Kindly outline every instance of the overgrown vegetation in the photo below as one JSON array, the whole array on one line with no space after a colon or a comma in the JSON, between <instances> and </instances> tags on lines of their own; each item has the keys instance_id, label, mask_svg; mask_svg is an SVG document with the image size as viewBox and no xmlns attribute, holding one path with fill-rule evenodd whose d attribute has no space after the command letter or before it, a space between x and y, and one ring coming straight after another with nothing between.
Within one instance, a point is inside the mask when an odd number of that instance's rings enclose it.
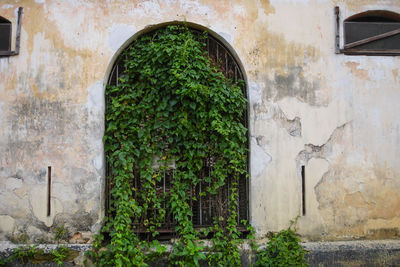
<instances>
[{"instance_id":1,"label":"overgrown vegetation","mask_svg":"<svg viewBox=\"0 0 400 267\"><path fill-rule=\"evenodd\" d=\"M67 230L65 229L64 225L60 225L60 226L54 228L54 240L59 244L61 240L67 240L68 236Z\"/></svg>"},{"instance_id":2,"label":"overgrown vegetation","mask_svg":"<svg viewBox=\"0 0 400 267\"><path fill-rule=\"evenodd\" d=\"M5 266L3 265L10 264L21 263L26 264L31 263L38 264L46 262L55 262L58 266L62 266L64 261L71 260L77 256L78 252L71 250L64 246L60 246L55 250L54 250L46 254L44 250L39 248L35 245L30 246L23 246L15 248L12 254L9 258L5 259L0 259L0 266Z\"/></svg>"},{"instance_id":3,"label":"overgrown vegetation","mask_svg":"<svg viewBox=\"0 0 400 267\"><path fill-rule=\"evenodd\" d=\"M25 264L34 259L36 255L43 255L44 253L44 251L40 249L39 249L35 246L30 246L26 247L21 247L15 248L12 255L12 256L6 261L11 263L14 262L21 262Z\"/></svg>"},{"instance_id":4,"label":"overgrown vegetation","mask_svg":"<svg viewBox=\"0 0 400 267\"><path fill-rule=\"evenodd\" d=\"M58 266L62 266L63 263L66 259L68 255L69 249L67 247L63 246L59 246L57 249L52 251L53 259L53 261L57 263Z\"/></svg>"},{"instance_id":5,"label":"overgrown vegetation","mask_svg":"<svg viewBox=\"0 0 400 267\"><path fill-rule=\"evenodd\" d=\"M160 256L166 248L156 240L148 241L140 240L135 230L138 224L154 237L158 235L157 231L166 216L166 210L162 205L165 201L175 220L177 237L168 258L170 265L179 266L198 266L200 260L208 260L212 265L225 266L240 266L240 258L238 245L241 241L240 234L237 228L238 184L239 177L247 174L246 162L247 150L247 129L241 124L246 105L246 100L239 86L226 78L206 54L204 36L196 36L184 26L169 26L141 37L124 53L126 70L119 80L118 85L107 87L106 94L110 102L107 106L106 117L106 127L104 139L107 161L112 164L113 187L112 192L112 218L108 218L106 224L94 245L94 251L91 255L99 266L146 266L150 256L145 252L156 251ZM211 175L204 178L209 184L204 194L216 194L225 184L228 177L232 182L227 215L214 218L214 225L208 229L203 229L205 233L212 232L212 253L205 254L205 249L199 241L201 233L195 230L191 220L192 214L189 203L193 200L189 193L189 189L201 182L200 175L204 162L209 156L216 160ZM174 177L169 195L158 195L154 185L161 180L161 174L168 169L172 161L175 166ZM111 240L105 249L101 249L105 233L109 233ZM133 178L140 179L140 191L132 185ZM153 168L155 158L160 167L158 171Z\"/></svg>"},{"instance_id":6,"label":"overgrown vegetation","mask_svg":"<svg viewBox=\"0 0 400 267\"><path fill-rule=\"evenodd\" d=\"M278 266L297 266L306 267L308 266L307 262L305 258L306 251L300 244L300 240L296 233L292 228L295 223L296 222L292 222L289 228L281 231L277 233L272 233L265 249L258 252L258 258L256 264L258 266L269 266L273 267Z\"/></svg>"},{"instance_id":7,"label":"overgrown vegetation","mask_svg":"<svg viewBox=\"0 0 400 267\"><path fill-rule=\"evenodd\" d=\"M239 246L243 241L238 228L238 178L247 176L247 130L241 122L246 108L246 100L239 85L229 80L218 70L218 63L210 61L204 49L206 36L195 36L186 26L169 26L141 36L123 54L125 70L117 84L107 87L106 129L104 139L107 162L111 164L112 188L111 209L110 214L89 255L97 266L144 266L158 258L167 259L170 266L199 266L200 261L205 260L212 266L241 266ZM187 192L200 183L203 178L209 185L202 194L216 195L227 182L231 180L227 209L224 216L216 216L211 227L199 231L194 227L191 219L193 215L189 203L197 200ZM262 266L277 266L304 265L304 253L294 232L290 228L273 236L265 251L261 251L257 263ZM155 238L167 215L167 210L171 212L176 223L177 238L173 240L172 252L166 253L166 247ZM161 181L163 173L170 168L172 162L174 166L174 178L169 193L159 194L155 185ZM216 160L209 176L200 175L207 157ZM150 239L140 240L137 227L151 235ZM200 240L202 236L210 236L211 247L204 246ZM243 225L247 225L252 240L254 231L244 220ZM140 179L140 188L135 187L134 179ZM257 250L256 244L252 243L253 251Z\"/></svg>"},{"instance_id":8,"label":"overgrown vegetation","mask_svg":"<svg viewBox=\"0 0 400 267\"><path fill-rule=\"evenodd\" d=\"M238 227L238 178L247 175L247 130L242 123L247 101L239 86L226 78L218 69L218 64L210 60L204 50L204 36L196 36L184 26L170 26L142 36L123 54L126 70L119 80L118 85L107 87L106 94L109 101L106 113L106 127L104 139L107 161L112 164L113 187L112 192L111 215L97 238L89 255L98 266L144 266L158 258L167 258L170 266L199 266L201 260L205 260L212 266L241 266L239 247L242 240ZM306 266L303 249L294 231L290 228L272 235L265 250L259 251L257 266ZM187 192L200 183L203 178L209 185L202 194L216 195L227 182L231 180L227 212L215 217L213 225L200 231L194 227L191 219L193 215L189 203L197 200ZM166 209L170 210L176 222L175 230L177 234L171 253L166 253L166 246L157 241L158 231L166 216ZM162 173L168 170L173 161L175 168L171 191L160 195L154 185L161 180ZM33 246L16 250L10 261L26 262L42 255L43 251ZM51 259L61 266L69 254L67 247L61 246L51 253ZM207 158L214 158L214 166L209 176L199 175ZM60 225L54 232L57 243L66 236L66 229ZM151 239L141 240L136 232L138 225L151 235ZM202 245L201 236L211 236L211 247ZM140 179L141 189L134 188L133 179ZM253 238L254 230L244 221L250 233L249 238ZM257 250L256 244L252 243L253 251ZM103 242L107 235L109 242ZM154 168L155 160L158 168Z\"/></svg>"}]
</instances>

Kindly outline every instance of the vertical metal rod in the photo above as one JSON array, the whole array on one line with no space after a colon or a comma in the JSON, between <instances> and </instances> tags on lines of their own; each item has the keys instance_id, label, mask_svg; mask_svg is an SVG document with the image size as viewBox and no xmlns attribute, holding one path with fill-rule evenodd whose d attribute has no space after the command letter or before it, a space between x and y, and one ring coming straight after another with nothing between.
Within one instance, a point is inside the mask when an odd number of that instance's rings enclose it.
<instances>
[{"instance_id":1,"label":"vertical metal rod","mask_svg":"<svg viewBox=\"0 0 400 267\"><path fill-rule=\"evenodd\" d=\"M191 184L190 189L190 208L193 215L193 187ZM192 217L191 220L192 222L193 220L193 216L190 217Z\"/></svg>"},{"instance_id":2,"label":"vertical metal rod","mask_svg":"<svg viewBox=\"0 0 400 267\"><path fill-rule=\"evenodd\" d=\"M165 179L166 175L164 171L163 173L163 192L165 195L166 191L166 183Z\"/></svg>"},{"instance_id":3,"label":"vertical metal rod","mask_svg":"<svg viewBox=\"0 0 400 267\"><path fill-rule=\"evenodd\" d=\"M166 207L166 201L165 197L166 193L166 173L164 170L163 175L163 195L164 199L163 204L163 208L165 211ZM166 218L164 215L164 219L163 222L166 223Z\"/></svg>"},{"instance_id":4,"label":"vertical metal rod","mask_svg":"<svg viewBox=\"0 0 400 267\"><path fill-rule=\"evenodd\" d=\"M245 178L243 178L247 180L245 180L246 190L245 196L246 206L246 220L250 220L249 203L248 205L249 201L249 190L250 192L249 183L249 179ZM247 146L248 148L248 145Z\"/></svg>"},{"instance_id":5,"label":"vertical metal rod","mask_svg":"<svg viewBox=\"0 0 400 267\"><path fill-rule=\"evenodd\" d=\"M111 211L111 201L112 195L111 197L112 183L112 165L110 164L108 164L108 177L107 175L108 187L107 195L108 203L108 210Z\"/></svg>"},{"instance_id":6,"label":"vertical metal rod","mask_svg":"<svg viewBox=\"0 0 400 267\"><path fill-rule=\"evenodd\" d=\"M105 212L106 212L106 216L108 215L109 209L110 208L109 205L109 192L108 194L109 190L109 167L107 162L106 166L105 185L105 202L106 206L105 204L106 209Z\"/></svg>"},{"instance_id":7,"label":"vertical metal rod","mask_svg":"<svg viewBox=\"0 0 400 267\"><path fill-rule=\"evenodd\" d=\"M234 76L235 75L234 81L237 82L238 81L237 74L237 68L236 63L234 68L235 70Z\"/></svg>"},{"instance_id":8,"label":"vertical metal rod","mask_svg":"<svg viewBox=\"0 0 400 267\"><path fill-rule=\"evenodd\" d=\"M305 166L303 166L305 165L301 166L301 170L302 186L302 215L304 216L306 213L306 200L305 193L306 195L305 188Z\"/></svg>"},{"instance_id":9,"label":"vertical metal rod","mask_svg":"<svg viewBox=\"0 0 400 267\"><path fill-rule=\"evenodd\" d=\"M200 193L199 195L200 199L199 204L199 210L200 216L199 214L200 225L202 225L202 199L201 195L202 189L202 184L200 181L199 185L200 183L199 189Z\"/></svg>"},{"instance_id":10,"label":"vertical metal rod","mask_svg":"<svg viewBox=\"0 0 400 267\"><path fill-rule=\"evenodd\" d=\"M219 45L216 41L216 63L219 64Z\"/></svg>"},{"instance_id":11,"label":"vertical metal rod","mask_svg":"<svg viewBox=\"0 0 400 267\"><path fill-rule=\"evenodd\" d=\"M129 60L128 59L128 55L125 55L125 61ZM127 69L127 68L124 63L124 71L128 70Z\"/></svg>"},{"instance_id":12,"label":"vertical metal rod","mask_svg":"<svg viewBox=\"0 0 400 267\"><path fill-rule=\"evenodd\" d=\"M175 176L175 172L173 168L172 170L172 176L171 183L175 180L174 178ZM170 216L173 218L171 219L173 224L175 224L175 220L174 216Z\"/></svg>"},{"instance_id":13,"label":"vertical metal rod","mask_svg":"<svg viewBox=\"0 0 400 267\"><path fill-rule=\"evenodd\" d=\"M225 51L225 76L228 76L228 54L226 50Z\"/></svg>"},{"instance_id":14,"label":"vertical metal rod","mask_svg":"<svg viewBox=\"0 0 400 267\"><path fill-rule=\"evenodd\" d=\"M20 39L21 31L22 15L23 9L24 8L20 7L18 9L18 20L17 24L16 39L14 55L18 55L19 54L20 46Z\"/></svg>"},{"instance_id":15,"label":"vertical metal rod","mask_svg":"<svg viewBox=\"0 0 400 267\"><path fill-rule=\"evenodd\" d=\"M340 25L339 21L340 19L339 15L340 15L339 7L337 5L334 9L336 22L335 33L335 52L336 54L340 54L340 43L339 45L340 39L340 34L339 36L340 29Z\"/></svg>"},{"instance_id":16,"label":"vertical metal rod","mask_svg":"<svg viewBox=\"0 0 400 267\"><path fill-rule=\"evenodd\" d=\"M118 87L119 81L119 66L117 63L116 70L116 76L117 74L116 84Z\"/></svg>"},{"instance_id":17,"label":"vertical metal rod","mask_svg":"<svg viewBox=\"0 0 400 267\"><path fill-rule=\"evenodd\" d=\"M209 37L207 37L207 48L208 58L210 55L210 50Z\"/></svg>"},{"instance_id":18,"label":"vertical metal rod","mask_svg":"<svg viewBox=\"0 0 400 267\"><path fill-rule=\"evenodd\" d=\"M236 181L236 189L238 193L236 200L237 202L237 222L239 226L240 223L240 198L241 194L240 187L240 182L243 178L244 177L239 177L239 181Z\"/></svg>"},{"instance_id":19,"label":"vertical metal rod","mask_svg":"<svg viewBox=\"0 0 400 267\"><path fill-rule=\"evenodd\" d=\"M47 216L50 216L51 212L51 166L48 166L48 185L47 190L48 188L47 192L48 190L47 199Z\"/></svg>"},{"instance_id":20,"label":"vertical metal rod","mask_svg":"<svg viewBox=\"0 0 400 267\"><path fill-rule=\"evenodd\" d=\"M212 194L209 193L208 196L209 194L209 204L208 202L209 210L209 217L211 220L213 216L212 215L212 208L211 206L213 202L212 201ZM208 170L209 176L211 179L211 159L209 159L209 163ZM209 187L211 187L211 180L209 183Z\"/></svg>"}]
</instances>

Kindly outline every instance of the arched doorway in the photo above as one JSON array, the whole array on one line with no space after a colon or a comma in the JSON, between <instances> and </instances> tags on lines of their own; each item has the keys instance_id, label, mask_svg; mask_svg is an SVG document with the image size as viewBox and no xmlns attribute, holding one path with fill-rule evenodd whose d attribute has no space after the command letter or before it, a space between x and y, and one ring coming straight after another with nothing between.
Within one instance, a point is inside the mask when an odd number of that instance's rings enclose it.
<instances>
[{"instance_id":1,"label":"arched doorway","mask_svg":"<svg viewBox=\"0 0 400 267\"><path fill-rule=\"evenodd\" d=\"M198 183L186 191L191 197L190 208L192 213L191 220L195 228L204 228L212 225L215 217L223 215L228 212L228 202L233 186L233 181L228 178L227 183L214 194L208 193L209 187L209 183L206 178L210 176L214 168L215 159L209 156L203 163L202 171L195 174L203 181ZM193 28L189 28L192 33L204 42L204 51L222 74L233 83L240 86L243 96L247 98L246 86L242 69L232 53L223 42L208 32L203 33L203 29ZM237 182L237 195L238 203L236 219L240 230L246 231L242 221L243 220L249 221L249 181L244 173ZM127 69L126 62L129 58L129 54L124 52L129 50L135 45L135 41L133 41L117 58L111 70L108 82L108 87L118 86ZM173 185L175 170L174 161L169 168L162 170L161 178L154 184L154 188L157 194L168 195ZM167 239L173 236L175 232L176 221L172 213L168 209L167 199L161 203L166 211L165 217L157 229L159 234L158 238L163 238ZM112 216L112 196L110 193L113 187L112 163L108 160L106 160L106 186L105 194L106 214ZM144 237L148 237L146 227L142 227L143 222L138 221L135 225L136 233ZM137 190L141 190L142 186L140 180L136 177L140 176L137 172L131 182L131 186ZM241 122L246 129L248 126L248 115L246 110L242 113ZM155 34L159 28L143 33L148 36ZM112 100L106 96L106 114L107 112L107 107ZM156 163L154 167L156 173L160 172ZM245 133L246 143L248 148L248 137ZM207 37L199 37L204 35L205 33ZM106 159L110 156L106 155Z\"/></svg>"}]
</instances>

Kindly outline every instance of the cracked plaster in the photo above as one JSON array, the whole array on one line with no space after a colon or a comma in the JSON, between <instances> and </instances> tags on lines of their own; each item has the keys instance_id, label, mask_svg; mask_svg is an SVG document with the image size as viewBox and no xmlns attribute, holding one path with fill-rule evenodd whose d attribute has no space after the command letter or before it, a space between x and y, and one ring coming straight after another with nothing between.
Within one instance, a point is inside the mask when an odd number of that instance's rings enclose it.
<instances>
[{"instance_id":1,"label":"cracked plaster","mask_svg":"<svg viewBox=\"0 0 400 267\"><path fill-rule=\"evenodd\" d=\"M98 230L101 224L104 168L102 138L104 127L104 85L109 64L121 46L137 32L151 25L177 20L197 23L219 34L237 53L247 77L249 101L251 195L250 202L251 223L256 228L258 236L287 227L290 220L301 214L301 165L306 169L307 214L298 221L299 232L307 239L396 238L400 227L399 201L400 127L398 118L400 93L398 83L399 57L350 57L334 54L333 37L333 6L339 5L343 14L341 19L369 8L384 9L400 12L398 1L314 1L217 1L207 0L185 1L96 1L92 0L72 1L24 1L4 0L0 13L15 24L16 6L24 6L20 56L0 59L0 108L4 116L0 117L0 213L12 218L14 226L6 228L9 234L27 231L36 237L42 232L49 239L45 231L62 221L72 230ZM51 217L46 217L46 166L52 166L54 191ZM80 216L85 219L83 224L73 224Z\"/></svg>"}]
</instances>

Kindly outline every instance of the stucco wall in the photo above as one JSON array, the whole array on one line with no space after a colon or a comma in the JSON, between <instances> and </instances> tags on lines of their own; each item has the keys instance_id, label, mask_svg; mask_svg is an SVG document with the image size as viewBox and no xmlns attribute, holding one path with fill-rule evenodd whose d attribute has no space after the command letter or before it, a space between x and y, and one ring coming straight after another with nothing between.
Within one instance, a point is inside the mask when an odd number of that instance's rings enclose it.
<instances>
[{"instance_id":1,"label":"stucco wall","mask_svg":"<svg viewBox=\"0 0 400 267\"><path fill-rule=\"evenodd\" d=\"M400 236L400 107L400 57L376 56L348 56L334 54L334 6L339 5L342 19L365 10L382 9L400 13L400 2L396 0L270 0L240 0L120 1L75 0L63 1L29 0L25 1L3 0L0 5L0 15L12 21L15 34L16 10L20 5L24 8L20 55L0 59L0 240L25 238L38 242L52 239L51 231L64 224L70 235L79 231L87 235L100 229L103 213L103 193L104 171L102 136L104 129L104 87L112 64L122 47L127 45L133 36L148 26L177 20L195 23L214 31L230 45L240 60L246 73L249 96L251 148L251 181L250 204L251 222L260 237L269 231L276 231L288 226L290 221L301 214L301 166L305 165L306 183L306 214L298 219L298 230L305 239L320 240L363 238L396 238ZM47 216L47 166L52 166L52 216Z\"/></svg>"}]
</instances>

